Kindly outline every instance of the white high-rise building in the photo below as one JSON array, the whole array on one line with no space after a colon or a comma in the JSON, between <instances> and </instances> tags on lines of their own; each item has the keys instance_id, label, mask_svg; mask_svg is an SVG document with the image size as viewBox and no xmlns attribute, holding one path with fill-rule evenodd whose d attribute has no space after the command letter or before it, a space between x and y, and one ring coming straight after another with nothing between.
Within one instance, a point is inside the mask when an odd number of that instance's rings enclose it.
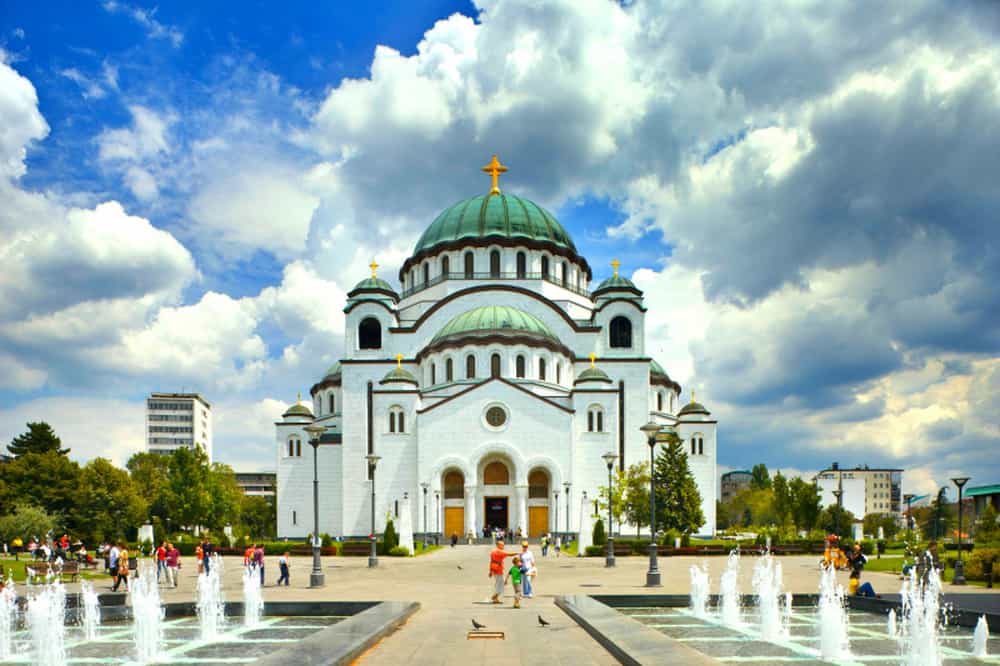
<instances>
[{"instance_id":1,"label":"white high-rise building","mask_svg":"<svg viewBox=\"0 0 1000 666\"><path fill-rule=\"evenodd\" d=\"M211 463L213 456L213 435L211 406L200 394L178 393L152 393L147 400L146 421L146 448L148 452L168 455L179 448L197 446L204 450Z\"/></svg>"},{"instance_id":2,"label":"white high-rise building","mask_svg":"<svg viewBox=\"0 0 1000 666\"><path fill-rule=\"evenodd\" d=\"M841 500L842 506L860 519L869 514L899 514L906 508L902 499L901 481L903 470L898 468L871 468L867 465L853 468L843 468L836 462L831 467L820 471L815 478L820 491L823 507L838 503L834 492L839 489L843 492Z\"/></svg>"}]
</instances>

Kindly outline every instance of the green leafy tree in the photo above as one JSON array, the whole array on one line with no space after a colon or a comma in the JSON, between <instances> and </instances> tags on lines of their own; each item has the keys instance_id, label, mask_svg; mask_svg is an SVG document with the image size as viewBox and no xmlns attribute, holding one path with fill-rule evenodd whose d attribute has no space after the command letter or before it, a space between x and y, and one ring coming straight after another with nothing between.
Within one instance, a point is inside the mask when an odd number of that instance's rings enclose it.
<instances>
[{"instance_id":1,"label":"green leafy tree","mask_svg":"<svg viewBox=\"0 0 1000 666\"><path fill-rule=\"evenodd\" d=\"M264 496L244 495L241 501L241 521L245 531L255 539L261 539L274 536L276 531L276 515L274 503Z\"/></svg>"},{"instance_id":2,"label":"green leafy tree","mask_svg":"<svg viewBox=\"0 0 1000 666\"><path fill-rule=\"evenodd\" d=\"M607 537L602 518L598 518L595 523L592 532L592 543L596 546L604 546L607 542Z\"/></svg>"},{"instance_id":3,"label":"green leafy tree","mask_svg":"<svg viewBox=\"0 0 1000 666\"><path fill-rule=\"evenodd\" d=\"M50 425L45 422L27 422L28 431L15 437L7 447L11 455L18 457L30 453L39 454L49 452L53 452L64 456L70 452L69 448L63 449L60 438L55 433Z\"/></svg>"},{"instance_id":4,"label":"green leafy tree","mask_svg":"<svg viewBox=\"0 0 1000 666\"><path fill-rule=\"evenodd\" d=\"M723 531L729 529L731 525L729 518L722 501L716 499L716 527L717 531Z\"/></svg>"},{"instance_id":5,"label":"green leafy tree","mask_svg":"<svg viewBox=\"0 0 1000 666\"><path fill-rule=\"evenodd\" d=\"M984 509L974 524L974 539L976 544L990 544L1000 542L1000 524L998 524L998 513L991 503L987 502Z\"/></svg>"},{"instance_id":6,"label":"green leafy tree","mask_svg":"<svg viewBox=\"0 0 1000 666\"><path fill-rule=\"evenodd\" d=\"M856 519L853 513L843 507L833 504L822 510L818 519L818 527L828 534L836 534L842 539L851 539L853 530L852 527Z\"/></svg>"},{"instance_id":7,"label":"green leafy tree","mask_svg":"<svg viewBox=\"0 0 1000 666\"><path fill-rule=\"evenodd\" d=\"M197 526L213 528L207 521L213 510L212 505L214 499L212 493L211 472L206 453L198 447L193 449L179 448L168 457L168 481L164 496L168 527L191 529Z\"/></svg>"},{"instance_id":8,"label":"green leafy tree","mask_svg":"<svg viewBox=\"0 0 1000 666\"><path fill-rule=\"evenodd\" d=\"M627 506L627 472L616 467L613 479L613 486L611 490L611 510L613 521L620 526L624 518ZM608 487L604 486L599 486L598 503L601 515L607 515L608 505Z\"/></svg>"},{"instance_id":9,"label":"green leafy tree","mask_svg":"<svg viewBox=\"0 0 1000 666\"><path fill-rule=\"evenodd\" d=\"M142 524L148 520L148 504L127 472L112 465L108 460L98 457L87 463L81 474L81 492L78 497L77 511L80 522L80 537L87 543L95 544L108 540L119 540L131 535Z\"/></svg>"},{"instance_id":10,"label":"green leafy tree","mask_svg":"<svg viewBox=\"0 0 1000 666\"><path fill-rule=\"evenodd\" d=\"M221 530L224 526L237 524L240 519L240 511L244 494L236 480L235 474L229 466L221 463L214 463L210 468L209 480L210 490L213 500L210 505L210 510L205 519L205 524L216 530Z\"/></svg>"},{"instance_id":11,"label":"green leafy tree","mask_svg":"<svg viewBox=\"0 0 1000 666\"><path fill-rule=\"evenodd\" d=\"M54 531L57 527L57 518L49 514L42 508L26 504L20 504L15 506L11 512L0 516L0 540L8 542L19 536L26 545L28 540L36 536L42 538L50 531Z\"/></svg>"},{"instance_id":12,"label":"green leafy tree","mask_svg":"<svg viewBox=\"0 0 1000 666\"><path fill-rule=\"evenodd\" d=\"M783 526L793 523L793 500L791 491L788 483L786 479L780 471L777 471L772 480L773 502L773 509L777 523Z\"/></svg>"},{"instance_id":13,"label":"green leafy tree","mask_svg":"<svg viewBox=\"0 0 1000 666\"><path fill-rule=\"evenodd\" d=\"M871 535L874 538L878 538L878 531L881 526L885 540L894 540L899 530L899 524L894 514L876 513L869 513L864 518L864 532Z\"/></svg>"},{"instance_id":14,"label":"green leafy tree","mask_svg":"<svg viewBox=\"0 0 1000 666\"><path fill-rule=\"evenodd\" d=\"M12 493L24 501L40 507L48 514L54 516L60 529L76 534L79 523L76 510L81 487L80 483L81 471L77 463L54 451L49 451L44 453L26 453L5 464L3 468L5 479Z\"/></svg>"},{"instance_id":15,"label":"green leafy tree","mask_svg":"<svg viewBox=\"0 0 1000 666\"><path fill-rule=\"evenodd\" d=\"M770 489L772 484L770 476L766 465L762 463L757 463L751 470L750 488L758 490Z\"/></svg>"},{"instance_id":16,"label":"green leafy tree","mask_svg":"<svg viewBox=\"0 0 1000 666\"><path fill-rule=\"evenodd\" d=\"M800 530L808 531L815 528L822 508L820 492L815 482L807 482L799 477L793 477L789 483L789 491L792 498L794 524Z\"/></svg>"},{"instance_id":17,"label":"green leafy tree","mask_svg":"<svg viewBox=\"0 0 1000 666\"><path fill-rule=\"evenodd\" d=\"M393 519L388 519L383 536L383 547L386 553L399 544L399 538L394 526Z\"/></svg>"},{"instance_id":18,"label":"green leafy tree","mask_svg":"<svg viewBox=\"0 0 1000 666\"><path fill-rule=\"evenodd\" d=\"M168 516L168 490L170 486L168 477L170 457L153 453L141 452L133 455L126 464L129 474L135 486L148 503L150 518L158 518L160 522L166 523Z\"/></svg>"},{"instance_id":19,"label":"green leafy tree","mask_svg":"<svg viewBox=\"0 0 1000 666\"><path fill-rule=\"evenodd\" d=\"M676 530L684 534L690 534L699 529L705 520L701 505L702 500L693 475L689 468L687 456L679 439L664 444L656 458L653 473L656 496L657 528L662 531Z\"/></svg>"}]
</instances>

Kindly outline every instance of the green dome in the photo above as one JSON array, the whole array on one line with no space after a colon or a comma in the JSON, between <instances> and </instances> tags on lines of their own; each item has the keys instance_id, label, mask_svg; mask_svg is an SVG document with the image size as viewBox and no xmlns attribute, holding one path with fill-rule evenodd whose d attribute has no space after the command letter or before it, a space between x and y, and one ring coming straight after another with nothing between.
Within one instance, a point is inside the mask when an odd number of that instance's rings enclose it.
<instances>
[{"instance_id":1,"label":"green dome","mask_svg":"<svg viewBox=\"0 0 1000 666\"><path fill-rule=\"evenodd\" d=\"M425 231L416 244L413 254L417 255L438 245L462 239L497 237L547 242L576 254L576 249L571 237L553 215L533 202L510 194L476 196L459 202L444 210Z\"/></svg>"},{"instance_id":2,"label":"green dome","mask_svg":"<svg viewBox=\"0 0 1000 666\"><path fill-rule=\"evenodd\" d=\"M710 413L702 404L692 401L683 407L678 413L678 415L693 414L699 414L710 415Z\"/></svg>"},{"instance_id":3,"label":"green dome","mask_svg":"<svg viewBox=\"0 0 1000 666\"><path fill-rule=\"evenodd\" d=\"M469 334L480 334L493 333L498 331L526 333L555 340L559 340L545 324L533 315L518 309L506 306L483 306L458 315L446 324L431 340L431 344L450 337L456 337Z\"/></svg>"},{"instance_id":4,"label":"green dome","mask_svg":"<svg viewBox=\"0 0 1000 666\"><path fill-rule=\"evenodd\" d=\"M298 402L287 409L283 416L284 417L294 416L297 417L303 417L313 419L314 417L310 409L306 405L301 402Z\"/></svg>"},{"instance_id":5,"label":"green dome","mask_svg":"<svg viewBox=\"0 0 1000 666\"><path fill-rule=\"evenodd\" d=\"M380 383L405 382L407 383L418 384L417 379L407 370L397 366L383 377Z\"/></svg>"},{"instance_id":6,"label":"green dome","mask_svg":"<svg viewBox=\"0 0 1000 666\"><path fill-rule=\"evenodd\" d=\"M324 375L324 379L330 379L341 376L342 372L341 367L341 363L338 361L330 367Z\"/></svg>"},{"instance_id":7,"label":"green dome","mask_svg":"<svg viewBox=\"0 0 1000 666\"><path fill-rule=\"evenodd\" d=\"M396 294L396 293L392 286L386 281L380 278L374 277L368 277L360 282L353 288L349 294L350 295L360 291L380 291L389 292L392 294Z\"/></svg>"},{"instance_id":8,"label":"green dome","mask_svg":"<svg viewBox=\"0 0 1000 666\"><path fill-rule=\"evenodd\" d=\"M630 290L639 290L632 281L619 275L613 275L600 283L593 293L596 293L605 290L621 289Z\"/></svg>"},{"instance_id":9,"label":"green dome","mask_svg":"<svg viewBox=\"0 0 1000 666\"><path fill-rule=\"evenodd\" d=\"M589 367L579 374L575 380L575 383L590 381L598 381L607 383L611 383L611 380L604 371L596 367Z\"/></svg>"}]
</instances>

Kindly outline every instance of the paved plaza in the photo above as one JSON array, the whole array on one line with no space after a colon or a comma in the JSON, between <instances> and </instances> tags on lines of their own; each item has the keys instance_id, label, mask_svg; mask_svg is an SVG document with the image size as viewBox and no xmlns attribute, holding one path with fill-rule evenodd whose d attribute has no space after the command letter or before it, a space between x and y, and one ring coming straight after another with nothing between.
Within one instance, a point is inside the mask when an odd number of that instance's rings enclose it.
<instances>
[{"instance_id":1,"label":"paved plaza","mask_svg":"<svg viewBox=\"0 0 1000 666\"><path fill-rule=\"evenodd\" d=\"M539 570L534 599L524 600L521 610L511 608L510 589L502 607L489 604L490 582L487 577L489 546L458 546L415 558L380 558L380 568L368 569L365 557L328 557L323 560L326 588L308 589L311 558L293 557L290 587L276 587L277 557L267 557L265 600L402 600L419 602L422 608L401 629L374 647L360 661L364 664L416 663L423 664L457 664L487 658L502 664L613 664L613 658L554 605L554 596L568 594L641 594L651 591L643 586L648 561L642 557L619 557L615 569L604 568L604 558L542 557L535 547ZM660 557L663 585L657 592L686 594L689 590L689 569L692 564L706 562L710 570L712 590L716 592L726 557ZM796 593L816 593L818 556L782 557L785 589ZM164 590L164 601L189 601L194 599L196 571L193 558L184 558L179 589ZM229 601L242 599L242 563L238 557L224 559L224 594ZM866 575L879 594L899 591L899 576L875 572ZM504 640L468 640L472 618L506 635ZM742 592L750 593L754 557L744 556L740 581ZM946 593L984 592L984 588L945 586ZM553 625L543 629L536 622L539 613ZM838 574L846 587L847 573Z\"/></svg>"}]
</instances>

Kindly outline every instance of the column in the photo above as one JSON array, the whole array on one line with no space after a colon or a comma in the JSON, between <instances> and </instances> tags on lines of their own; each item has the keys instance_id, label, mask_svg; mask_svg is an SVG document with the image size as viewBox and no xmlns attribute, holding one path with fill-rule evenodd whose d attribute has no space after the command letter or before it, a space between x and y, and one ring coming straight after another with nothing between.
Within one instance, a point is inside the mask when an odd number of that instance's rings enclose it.
<instances>
[{"instance_id":1,"label":"column","mask_svg":"<svg viewBox=\"0 0 1000 666\"><path fill-rule=\"evenodd\" d=\"M465 486L465 515L466 537L470 531L477 537L479 536L476 527L477 486Z\"/></svg>"},{"instance_id":2,"label":"column","mask_svg":"<svg viewBox=\"0 0 1000 666\"><path fill-rule=\"evenodd\" d=\"M528 485L516 485L517 509L517 526L521 528L521 532L527 539L528 531L528 512L527 507Z\"/></svg>"}]
</instances>

